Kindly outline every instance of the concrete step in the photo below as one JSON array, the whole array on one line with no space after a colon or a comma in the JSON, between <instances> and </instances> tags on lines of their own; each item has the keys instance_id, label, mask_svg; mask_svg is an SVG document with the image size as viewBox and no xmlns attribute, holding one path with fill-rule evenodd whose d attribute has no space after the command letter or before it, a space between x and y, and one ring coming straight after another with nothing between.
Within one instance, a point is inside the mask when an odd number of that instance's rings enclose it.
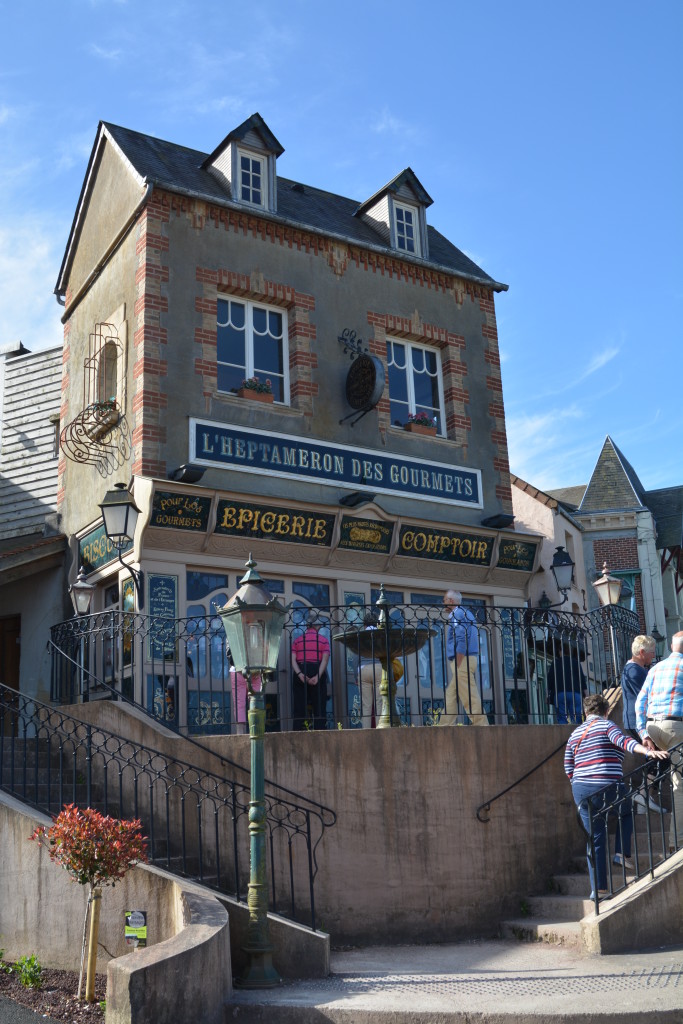
<instances>
[{"instance_id":1,"label":"concrete step","mask_svg":"<svg viewBox=\"0 0 683 1024\"><path fill-rule=\"evenodd\" d=\"M590 890L590 883L587 871L582 873L560 874L553 876L553 882L557 888L556 891L561 894L572 896L585 897ZM584 867L587 865L584 859Z\"/></svg>"},{"instance_id":2,"label":"concrete step","mask_svg":"<svg viewBox=\"0 0 683 1024\"><path fill-rule=\"evenodd\" d=\"M501 929L501 934L504 939L516 939L523 942L539 942L570 947L581 947L581 929L579 920L569 920L558 918L527 918L523 917L502 922Z\"/></svg>"},{"instance_id":3,"label":"concrete step","mask_svg":"<svg viewBox=\"0 0 683 1024\"><path fill-rule=\"evenodd\" d=\"M525 903L529 910L529 916L534 919L539 918L569 920L579 920L592 910L593 902L588 898L590 887L588 876L585 876L581 893L571 895L559 893L528 897Z\"/></svg>"}]
</instances>

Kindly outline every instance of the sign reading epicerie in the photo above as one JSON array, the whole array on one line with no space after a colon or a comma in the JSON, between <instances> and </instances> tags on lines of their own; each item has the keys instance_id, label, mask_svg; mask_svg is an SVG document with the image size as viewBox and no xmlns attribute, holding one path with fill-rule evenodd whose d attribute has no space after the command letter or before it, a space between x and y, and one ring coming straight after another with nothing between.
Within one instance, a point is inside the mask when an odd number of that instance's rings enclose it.
<instances>
[{"instance_id":1,"label":"sign reading epicerie","mask_svg":"<svg viewBox=\"0 0 683 1024\"><path fill-rule=\"evenodd\" d=\"M308 481L331 486L367 487L376 492L482 508L480 471L445 464L385 454L377 451L332 444L286 435L250 430L190 419L190 461L201 465L222 466L241 471Z\"/></svg>"}]
</instances>

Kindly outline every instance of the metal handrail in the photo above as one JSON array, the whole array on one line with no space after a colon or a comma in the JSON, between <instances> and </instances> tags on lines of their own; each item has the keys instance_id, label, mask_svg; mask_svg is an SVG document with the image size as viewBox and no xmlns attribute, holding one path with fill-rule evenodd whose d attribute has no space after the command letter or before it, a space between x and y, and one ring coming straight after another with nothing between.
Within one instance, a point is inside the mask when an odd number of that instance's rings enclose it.
<instances>
[{"instance_id":1,"label":"metal handrail","mask_svg":"<svg viewBox=\"0 0 683 1024\"><path fill-rule=\"evenodd\" d=\"M548 723L555 719L550 707L562 691L573 692L584 673L589 691L597 693L618 683L618 666L627 660L631 642L640 628L636 614L615 606L583 614L537 609L470 606L476 621L477 654L468 660L468 679L456 678L456 692L445 709L445 689L453 670L448 658L449 610L436 601L387 605L392 634L405 634L405 644L397 646L403 672L394 698L383 712L393 725L434 725L444 713L464 722L474 688L481 693L483 710L491 724ZM217 614L176 618L110 610L56 624L51 631L52 676L51 697L54 703L69 704L98 696L93 685L105 687L107 694L129 699L164 724L186 735L229 733L247 728L236 675L231 675L222 622ZM373 701L359 684L360 660L382 661L378 634L377 658L355 639L362 633L365 617L378 614L377 604L313 607L301 601L290 606L281 645L279 671L266 690L267 729L368 727L373 713L377 721L380 669L373 684ZM326 707L305 713L306 723L294 706L295 684L291 671L293 647L311 615L331 644L332 657L327 674ZM415 629L431 638L415 650ZM345 646L331 638L341 636Z\"/></svg>"},{"instance_id":2,"label":"metal handrail","mask_svg":"<svg viewBox=\"0 0 683 1024\"><path fill-rule=\"evenodd\" d=\"M96 677L87 669L86 672L92 689L102 689L108 692L112 699L134 708L145 715L158 726L165 727L163 723L145 707L138 704L128 696L119 692L105 680ZM202 743L193 736L185 734L182 739L203 752L215 758L224 766L229 766L251 776L251 765L245 766L225 756L217 750ZM320 803L273 780L266 777L264 780L265 784L284 793L298 801L310 803L316 812L336 816L333 810ZM56 647L51 639L47 641L48 653L56 652L76 669L80 670L80 664L70 656ZM168 731L174 735L173 729Z\"/></svg>"},{"instance_id":3,"label":"metal handrail","mask_svg":"<svg viewBox=\"0 0 683 1024\"><path fill-rule=\"evenodd\" d=\"M248 876L248 857L243 864L240 850L247 851L250 787L78 719L0 684L0 787L26 803L51 815L68 803L93 806L115 816L141 818L148 837L150 860L177 874L193 879L245 902ZM335 812L311 801L307 807L266 790L265 801L271 883L271 908L316 929L314 885L318 870L317 851L325 831L336 823ZM306 855L299 859L295 852L303 841ZM307 875L307 895L300 895Z\"/></svg>"},{"instance_id":4,"label":"metal handrail","mask_svg":"<svg viewBox=\"0 0 683 1024\"><path fill-rule=\"evenodd\" d=\"M492 804L528 778L566 747L566 741L563 741L559 746L519 778L487 801L477 807L476 812L477 819L482 823L490 823L490 818L481 816L481 811L489 812Z\"/></svg>"},{"instance_id":5,"label":"metal handrail","mask_svg":"<svg viewBox=\"0 0 683 1024\"><path fill-rule=\"evenodd\" d=\"M669 749L669 762L661 761L642 764L624 776L622 781L617 784L617 795L613 799L607 800L607 794L614 790L615 783L610 783L594 794L592 799L602 800L602 805L594 810L592 802L587 803L590 831L587 832L579 814L577 818L582 830L587 837L587 854L595 868L595 826L606 830L607 855L606 859L608 888L607 895L601 897L596 884L593 896L596 916L600 911L600 903L620 893L647 874L653 879L655 868L667 860L681 849L677 837L676 807L673 798L673 773L683 774L683 742ZM661 808L665 793L671 804L673 850L669 852L668 824L665 829L664 812L647 810L645 815L647 840L645 854L641 856L638 849L637 834L634 827L633 836L633 877L627 877L627 866L622 863L620 872L612 863L612 856L609 851L609 833L607 828L610 817L616 816L618 830L623 840L624 818L634 813L633 802L635 796L640 795L647 805L649 792L657 790ZM647 767L656 764L658 771L654 780L648 780ZM653 842L655 835L661 840L661 855L655 855ZM653 830L651 814L656 814L659 821L659 827ZM615 884L618 873L622 878Z\"/></svg>"}]
</instances>

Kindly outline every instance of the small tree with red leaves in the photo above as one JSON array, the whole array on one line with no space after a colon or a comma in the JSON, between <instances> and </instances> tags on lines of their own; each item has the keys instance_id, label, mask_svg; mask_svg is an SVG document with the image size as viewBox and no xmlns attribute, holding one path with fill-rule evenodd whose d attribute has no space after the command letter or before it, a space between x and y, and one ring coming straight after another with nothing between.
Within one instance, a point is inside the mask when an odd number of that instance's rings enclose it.
<instances>
[{"instance_id":1,"label":"small tree with red leaves","mask_svg":"<svg viewBox=\"0 0 683 1024\"><path fill-rule=\"evenodd\" d=\"M89 885L89 895L84 922L78 997L81 998L88 911L92 908L85 1000L92 1002L94 997L101 888L120 880L134 863L147 861L145 838L140 832L141 824L139 819L126 821L104 816L92 808L80 809L72 803L55 817L52 827L39 826L29 838L46 848L52 861L60 865L81 885Z\"/></svg>"}]
</instances>

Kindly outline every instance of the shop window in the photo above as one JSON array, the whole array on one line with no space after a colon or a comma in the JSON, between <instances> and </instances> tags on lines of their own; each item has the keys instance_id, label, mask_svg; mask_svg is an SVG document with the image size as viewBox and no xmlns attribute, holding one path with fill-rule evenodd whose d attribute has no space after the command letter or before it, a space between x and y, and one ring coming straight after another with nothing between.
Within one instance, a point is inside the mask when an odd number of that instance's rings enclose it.
<instances>
[{"instance_id":1,"label":"shop window","mask_svg":"<svg viewBox=\"0 0 683 1024\"><path fill-rule=\"evenodd\" d=\"M287 316L285 311L235 299L219 298L217 304L217 387L219 392L236 394L245 379L256 377L263 384L269 381L276 402L287 403L289 398L287 339Z\"/></svg>"},{"instance_id":2,"label":"shop window","mask_svg":"<svg viewBox=\"0 0 683 1024\"><path fill-rule=\"evenodd\" d=\"M420 412L426 413L440 435L444 435L443 390L440 353L434 349L414 343L387 339L387 357L391 421L393 425L401 427L409 421L409 417Z\"/></svg>"}]
</instances>

